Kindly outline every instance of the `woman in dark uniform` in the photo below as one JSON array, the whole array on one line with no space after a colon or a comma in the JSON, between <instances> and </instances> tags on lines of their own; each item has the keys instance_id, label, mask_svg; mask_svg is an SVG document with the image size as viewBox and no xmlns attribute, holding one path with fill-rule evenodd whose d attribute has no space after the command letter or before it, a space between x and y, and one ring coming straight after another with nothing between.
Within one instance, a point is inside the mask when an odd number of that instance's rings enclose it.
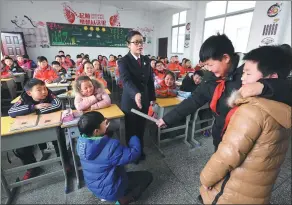
<instances>
[{"instance_id":1,"label":"woman in dark uniform","mask_svg":"<svg viewBox=\"0 0 292 205\"><path fill-rule=\"evenodd\" d=\"M127 45L129 49L129 53L120 59L118 63L119 64L120 76L123 86L123 92L122 96L121 105L122 110L125 114L125 123L126 139L128 143L130 137L134 135L138 136L141 142L142 152L140 160L145 160L145 155L143 151L144 144L143 141L143 137L145 129L145 119L131 112L132 108L136 109L146 114L148 113L149 106L156 100L155 95L154 83L152 70L150 64L150 59L146 56L142 55L144 41L141 33L137 31L130 31L126 37Z\"/></svg>"}]
</instances>

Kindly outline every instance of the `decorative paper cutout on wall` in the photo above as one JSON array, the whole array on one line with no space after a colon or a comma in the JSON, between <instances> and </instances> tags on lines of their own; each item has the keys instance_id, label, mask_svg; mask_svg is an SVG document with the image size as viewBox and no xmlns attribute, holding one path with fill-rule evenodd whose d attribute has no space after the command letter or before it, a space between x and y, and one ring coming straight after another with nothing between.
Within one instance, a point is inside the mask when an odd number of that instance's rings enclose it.
<instances>
[{"instance_id":1,"label":"decorative paper cutout on wall","mask_svg":"<svg viewBox=\"0 0 292 205\"><path fill-rule=\"evenodd\" d=\"M116 14L110 17L109 22L110 22L110 26L115 27L120 27L121 26L120 23L119 17L119 13Z\"/></svg>"},{"instance_id":2,"label":"decorative paper cutout on wall","mask_svg":"<svg viewBox=\"0 0 292 205\"><path fill-rule=\"evenodd\" d=\"M86 25L102 26L106 26L106 21L104 18L104 14L100 14L84 13L78 13L73 10L67 3L63 3L63 8L64 16L68 22L72 24L74 23ZM79 21L75 21L77 20L78 17L79 19Z\"/></svg>"},{"instance_id":3,"label":"decorative paper cutout on wall","mask_svg":"<svg viewBox=\"0 0 292 205\"><path fill-rule=\"evenodd\" d=\"M267 15L270 17L274 17L278 15L281 11L282 3L275 3L277 4L272 4L274 5L270 6L267 12Z\"/></svg>"},{"instance_id":4,"label":"decorative paper cutout on wall","mask_svg":"<svg viewBox=\"0 0 292 205\"><path fill-rule=\"evenodd\" d=\"M35 21L29 17L25 15L23 17L19 16L15 16L15 18L11 20L11 23L15 25L15 32L23 32L26 45L26 47L35 48L39 46L40 47L45 48L49 48L49 40L47 30L45 26L45 22L39 21Z\"/></svg>"}]
</instances>

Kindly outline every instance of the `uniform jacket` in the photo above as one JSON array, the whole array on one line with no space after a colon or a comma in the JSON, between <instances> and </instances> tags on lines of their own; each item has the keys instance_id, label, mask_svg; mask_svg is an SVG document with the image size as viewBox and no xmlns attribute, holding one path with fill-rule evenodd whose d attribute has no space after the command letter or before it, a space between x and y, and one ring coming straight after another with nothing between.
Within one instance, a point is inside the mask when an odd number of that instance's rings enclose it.
<instances>
[{"instance_id":1,"label":"uniform jacket","mask_svg":"<svg viewBox=\"0 0 292 205\"><path fill-rule=\"evenodd\" d=\"M20 99L20 100L13 105L9 110L8 113L10 117L22 116L25 115L33 113L41 114L45 114L61 110L62 106L62 104L59 98L54 95L51 90L48 89L48 96L43 100L38 102L33 100L34 99L25 92L25 91L21 94ZM40 104L42 103L48 103L52 104L52 105L46 108L39 109L35 109L35 105Z\"/></svg>"},{"instance_id":2,"label":"uniform jacket","mask_svg":"<svg viewBox=\"0 0 292 205\"><path fill-rule=\"evenodd\" d=\"M193 93L191 97L183 101L171 111L162 118L167 125L171 125L189 115L195 113L197 109L201 107L205 104L211 101L218 82L215 82L218 80L212 72L206 71L203 80L197 88ZM225 121L225 117L231 108L227 106L226 100L230 95L233 90L237 90L242 86L241 79L243 69L243 65L238 68L239 56L235 54L232 58L232 66L226 78L225 89L217 103L217 114L213 113L215 120L214 124L212 128L213 143L216 147L220 143L221 139L221 135ZM270 99L290 105L292 105L291 88L289 80L277 79L261 79L258 81L264 84L264 88L260 96L265 98Z\"/></svg>"},{"instance_id":3,"label":"uniform jacket","mask_svg":"<svg viewBox=\"0 0 292 205\"><path fill-rule=\"evenodd\" d=\"M129 113L132 108L139 110L135 102L135 95L140 92L142 96L142 112L147 114L150 103L150 101L154 101L156 99L155 94L154 83L152 69L150 65L150 61L148 57L142 55L140 56L141 60L141 67L139 66L138 61L134 58L130 52L119 60L119 64L120 78L122 82L123 86L123 90L121 104L122 109L125 113Z\"/></svg>"},{"instance_id":4,"label":"uniform jacket","mask_svg":"<svg viewBox=\"0 0 292 205\"><path fill-rule=\"evenodd\" d=\"M244 99L238 99L236 103L239 106L231 118L226 131L216 153L211 158L207 163L200 176L201 183L207 187L212 187L212 190L206 191L202 186L200 190L205 205L206 204L241 204L269 204L273 186L279 173L281 164L284 162L286 153L288 149L291 132L287 129L291 128L291 107L283 103L256 97Z\"/></svg>"}]
</instances>

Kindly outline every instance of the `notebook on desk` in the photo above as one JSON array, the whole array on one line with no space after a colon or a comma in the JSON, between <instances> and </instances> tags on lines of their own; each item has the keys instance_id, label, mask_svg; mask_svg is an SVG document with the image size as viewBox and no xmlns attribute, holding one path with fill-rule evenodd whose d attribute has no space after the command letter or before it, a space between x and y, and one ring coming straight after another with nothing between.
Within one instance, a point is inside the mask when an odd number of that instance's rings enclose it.
<instances>
[{"instance_id":1,"label":"notebook on desk","mask_svg":"<svg viewBox=\"0 0 292 205\"><path fill-rule=\"evenodd\" d=\"M28 115L26 116L20 116L16 117L14 122L12 123L10 127L10 131L20 130L22 129L31 128L36 126L38 122L38 115Z\"/></svg>"},{"instance_id":2,"label":"notebook on desk","mask_svg":"<svg viewBox=\"0 0 292 205\"><path fill-rule=\"evenodd\" d=\"M39 119L37 127L44 127L56 125L60 125L61 123L61 112L52 112L54 113L46 114L39 115Z\"/></svg>"}]
</instances>

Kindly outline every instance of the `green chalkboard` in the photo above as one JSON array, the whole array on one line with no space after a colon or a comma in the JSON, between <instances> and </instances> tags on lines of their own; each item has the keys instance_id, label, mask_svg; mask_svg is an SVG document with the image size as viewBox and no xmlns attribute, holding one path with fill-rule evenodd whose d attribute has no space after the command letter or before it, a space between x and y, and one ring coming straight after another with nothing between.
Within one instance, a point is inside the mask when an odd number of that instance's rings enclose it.
<instances>
[{"instance_id":1,"label":"green chalkboard","mask_svg":"<svg viewBox=\"0 0 292 205\"><path fill-rule=\"evenodd\" d=\"M109 27L100 26L80 25L70 24L66 24L47 22L48 33L50 40L50 46L66 46L89 47L126 47L126 43L125 41L127 33L132 30L131 28Z\"/></svg>"}]
</instances>

